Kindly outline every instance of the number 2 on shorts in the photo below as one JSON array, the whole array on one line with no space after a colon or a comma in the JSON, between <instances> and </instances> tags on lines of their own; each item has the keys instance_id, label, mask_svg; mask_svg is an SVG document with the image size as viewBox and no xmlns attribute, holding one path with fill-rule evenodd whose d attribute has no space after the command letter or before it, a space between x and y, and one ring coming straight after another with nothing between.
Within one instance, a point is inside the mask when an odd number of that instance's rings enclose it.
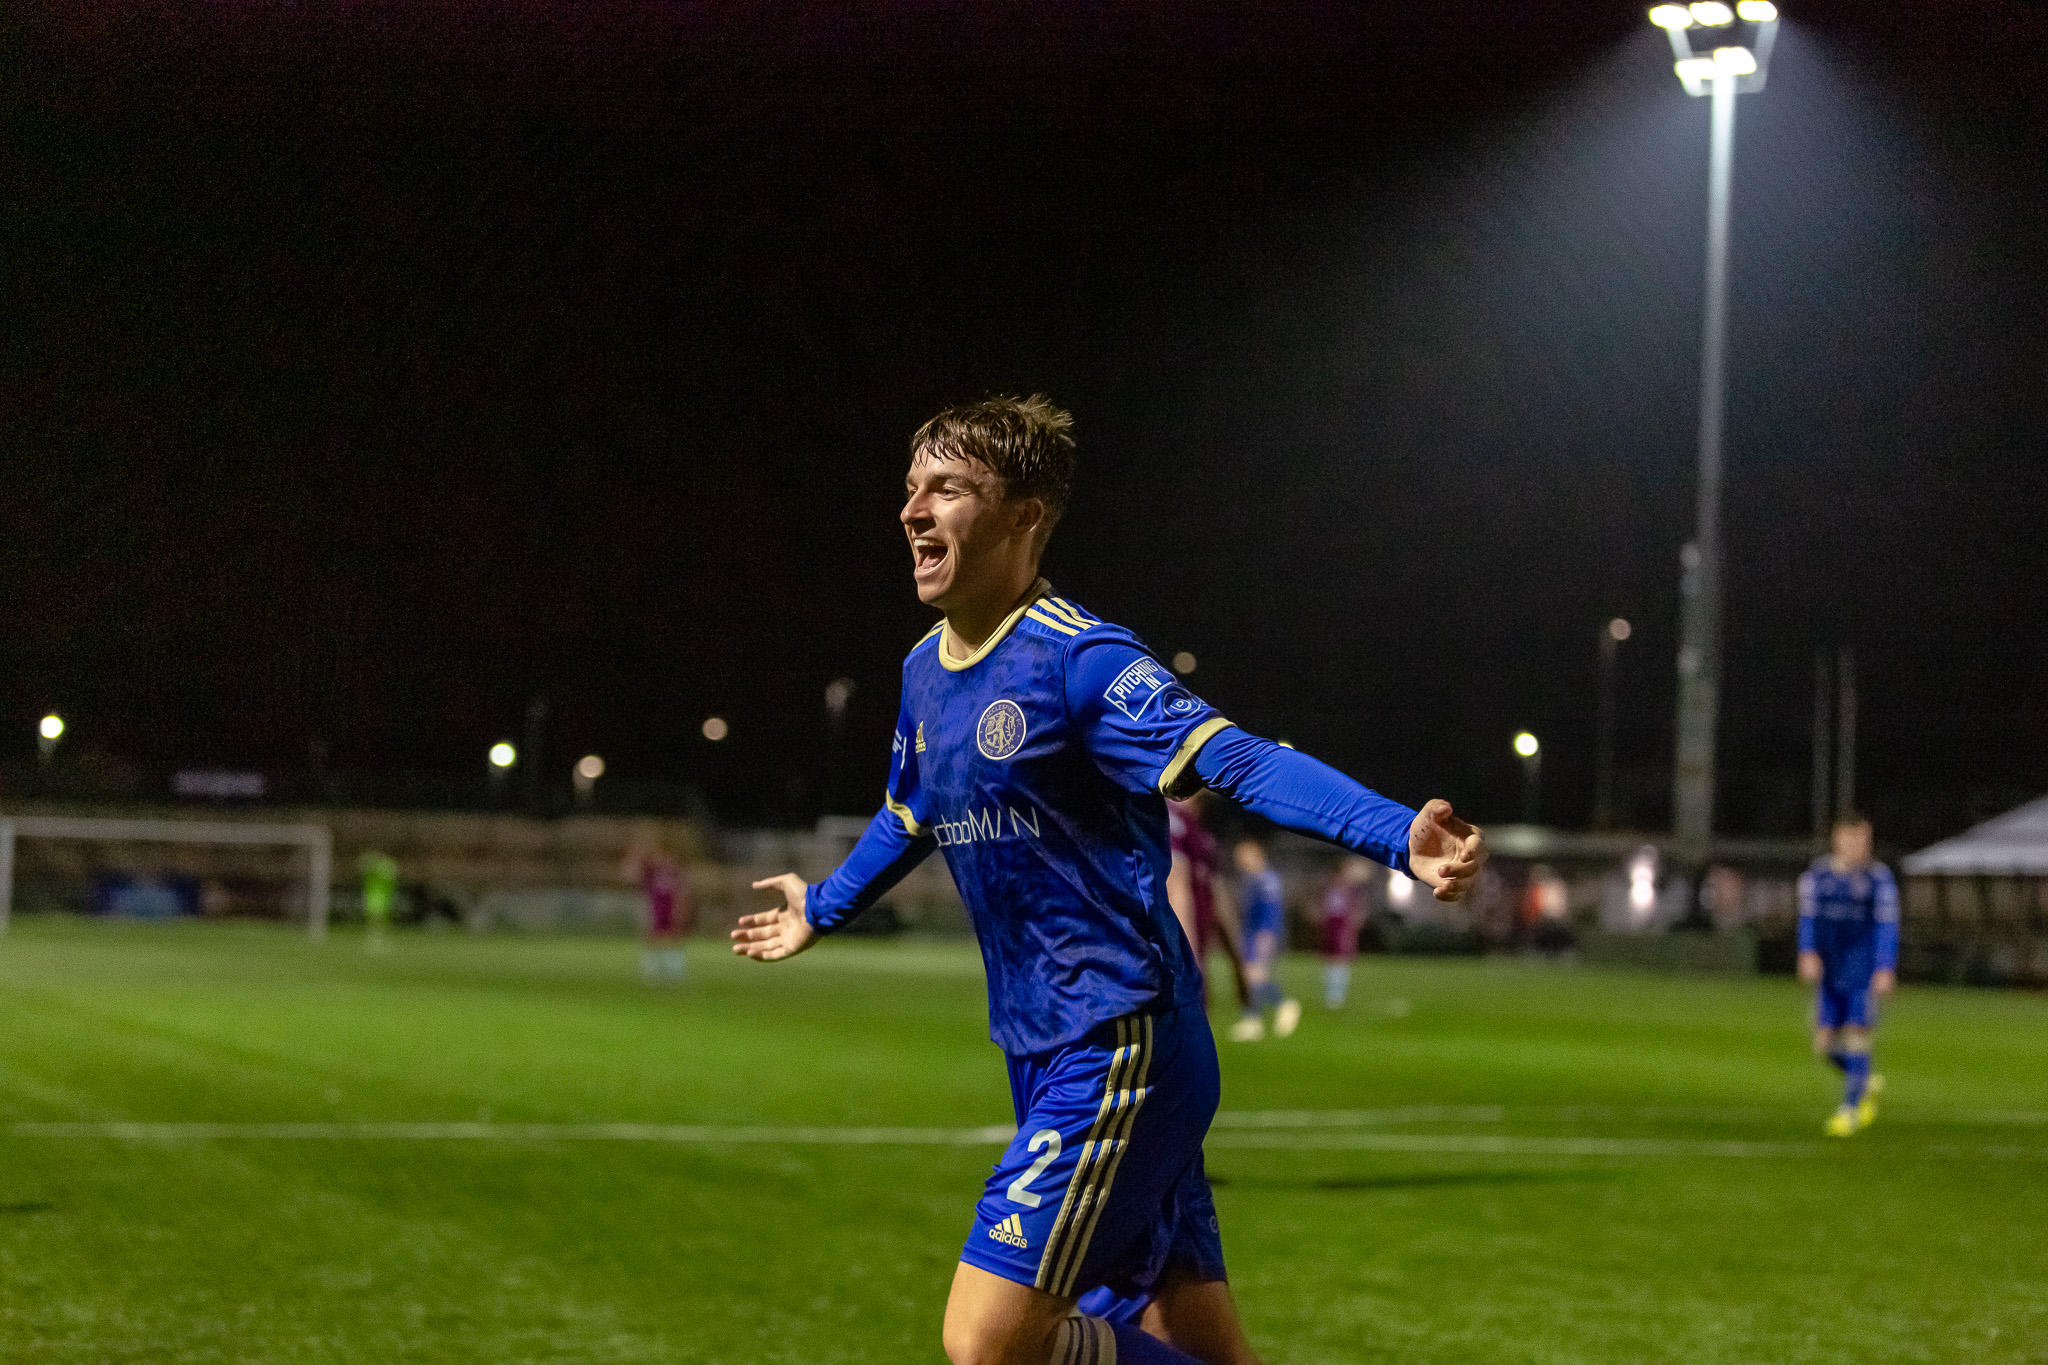
<instances>
[{"instance_id":1,"label":"number 2 on shorts","mask_svg":"<svg viewBox=\"0 0 2048 1365\"><path fill-rule=\"evenodd\" d=\"M1027 1145L1027 1151L1038 1151L1042 1146L1046 1149L1023 1174L1009 1185L1006 1196L1012 1202L1036 1209L1042 1204L1042 1197L1028 1189L1031 1184L1061 1154L1062 1146L1060 1134L1054 1129L1044 1129L1032 1135Z\"/></svg>"}]
</instances>

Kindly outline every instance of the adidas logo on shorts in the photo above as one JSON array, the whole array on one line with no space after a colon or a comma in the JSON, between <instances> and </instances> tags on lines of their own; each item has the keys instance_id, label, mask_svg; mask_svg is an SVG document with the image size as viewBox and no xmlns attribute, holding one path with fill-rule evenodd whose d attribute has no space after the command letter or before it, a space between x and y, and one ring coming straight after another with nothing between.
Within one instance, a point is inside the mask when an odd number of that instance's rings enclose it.
<instances>
[{"instance_id":1,"label":"adidas logo on shorts","mask_svg":"<svg viewBox=\"0 0 2048 1365\"><path fill-rule=\"evenodd\" d=\"M988 1234L991 1238L1018 1248L1028 1248L1029 1244L1023 1232L1020 1217L1013 1213L1001 1223L989 1229Z\"/></svg>"}]
</instances>

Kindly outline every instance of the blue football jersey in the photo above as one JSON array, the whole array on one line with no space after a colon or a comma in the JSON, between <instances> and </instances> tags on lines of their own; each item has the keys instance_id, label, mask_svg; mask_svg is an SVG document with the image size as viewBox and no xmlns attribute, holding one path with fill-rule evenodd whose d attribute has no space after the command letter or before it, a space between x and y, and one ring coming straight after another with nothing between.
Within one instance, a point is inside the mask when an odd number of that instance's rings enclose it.
<instances>
[{"instance_id":1,"label":"blue football jersey","mask_svg":"<svg viewBox=\"0 0 2048 1365\"><path fill-rule=\"evenodd\" d=\"M1244 875L1240 880L1243 904L1240 914L1243 936L1248 940L1258 932L1273 932L1285 935L1285 908L1283 883L1279 873L1269 866L1258 872Z\"/></svg>"},{"instance_id":2,"label":"blue football jersey","mask_svg":"<svg viewBox=\"0 0 2048 1365\"><path fill-rule=\"evenodd\" d=\"M822 931L838 925L935 848L942 853L973 922L986 966L993 1040L1013 1057L1048 1052L1134 1010L1163 1011L1199 998L1199 976L1165 892L1169 864L1167 796L1186 795L1202 784L1192 767L1198 750L1229 723L1173 677L1132 633L1090 616L1040 580L1032 596L969 658L949 657L944 623L927 634L907 657L885 804L856 855L810 893L806 916Z\"/></svg>"},{"instance_id":3,"label":"blue football jersey","mask_svg":"<svg viewBox=\"0 0 2048 1365\"><path fill-rule=\"evenodd\" d=\"M1820 954L1828 980L1866 978L1875 970L1893 968L1896 963L1900 910L1897 885L1890 871L1880 863L1840 872L1827 857L1817 859L1799 879L1799 947Z\"/></svg>"}]
</instances>

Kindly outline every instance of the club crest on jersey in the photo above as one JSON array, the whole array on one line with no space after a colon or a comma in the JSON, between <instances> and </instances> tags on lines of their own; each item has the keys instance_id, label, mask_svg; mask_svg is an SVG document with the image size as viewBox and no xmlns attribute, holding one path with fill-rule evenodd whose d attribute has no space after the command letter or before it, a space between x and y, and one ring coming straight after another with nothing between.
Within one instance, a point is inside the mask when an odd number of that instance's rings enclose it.
<instances>
[{"instance_id":1,"label":"club crest on jersey","mask_svg":"<svg viewBox=\"0 0 2048 1365\"><path fill-rule=\"evenodd\" d=\"M1010 758L1022 747L1026 733L1026 721L1022 709L1010 699L997 699L984 710L977 725L977 744L980 751L987 758L998 761Z\"/></svg>"}]
</instances>

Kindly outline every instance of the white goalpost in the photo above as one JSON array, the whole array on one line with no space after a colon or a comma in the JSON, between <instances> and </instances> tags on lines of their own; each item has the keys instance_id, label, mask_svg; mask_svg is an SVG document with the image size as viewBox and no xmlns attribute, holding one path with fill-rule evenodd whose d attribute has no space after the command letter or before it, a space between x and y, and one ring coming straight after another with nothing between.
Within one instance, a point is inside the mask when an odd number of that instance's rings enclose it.
<instances>
[{"instance_id":1,"label":"white goalpost","mask_svg":"<svg viewBox=\"0 0 2048 1365\"><path fill-rule=\"evenodd\" d=\"M306 903L308 933L315 941L324 938L327 930L332 872L332 837L325 825L50 816L0 815L0 935L6 932L11 918L14 856L17 840L27 838L122 843L170 843L304 847L307 851Z\"/></svg>"}]
</instances>

